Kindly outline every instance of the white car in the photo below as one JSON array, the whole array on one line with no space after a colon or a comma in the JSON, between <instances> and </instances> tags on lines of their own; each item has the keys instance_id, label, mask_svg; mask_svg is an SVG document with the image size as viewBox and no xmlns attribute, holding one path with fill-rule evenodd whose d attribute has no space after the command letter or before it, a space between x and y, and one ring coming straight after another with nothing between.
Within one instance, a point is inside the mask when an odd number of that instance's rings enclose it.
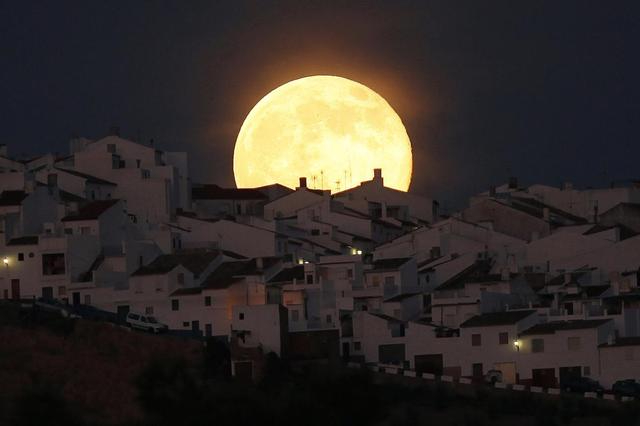
<instances>
[{"instance_id":1,"label":"white car","mask_svg":"<svg viewBox=\"0 0 640 426\"><path fill-rule=\"evenodd\" d=\"M159 333L168 331L168 326L159 322L152 316L133 313L129 313L126 318L126 322L128 326L142 330L147 331L154 333Z\"/></svg>"}]
</instances>

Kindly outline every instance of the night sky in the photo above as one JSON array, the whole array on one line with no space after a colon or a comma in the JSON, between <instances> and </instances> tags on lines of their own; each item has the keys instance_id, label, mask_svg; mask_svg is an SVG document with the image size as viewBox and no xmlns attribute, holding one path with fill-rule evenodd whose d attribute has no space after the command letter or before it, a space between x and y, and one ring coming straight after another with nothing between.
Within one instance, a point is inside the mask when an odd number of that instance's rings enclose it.
<instances>
[{"instance_id":1,"label":"night sky","mask_svg":"<svg viewBox=\"0 0 640 426\"><path fill-rule=\"evenodd\" d=\"M104 137L111 125L120 125L124 137L146 140L153 138L162 149L188 151L194 180L233 186L232 158L235 139L246 114L263 95L289 80L315 74L338 75L361 82L384 96L403 119L413 144L414 160L412 191L436 197L446 207L460 207L469 194L506 181L511 174L519 177L521 182L558 184L569 180L580 186L603 186L613 179L640 178L640 2L545 1L541 2L504 1L378 2L200 2L188 1L0 2L0 113L3 139L13 155L32 155L47 151L67 152L69 136L74 133L92 138Z\"/></svg>"}]
</instances>

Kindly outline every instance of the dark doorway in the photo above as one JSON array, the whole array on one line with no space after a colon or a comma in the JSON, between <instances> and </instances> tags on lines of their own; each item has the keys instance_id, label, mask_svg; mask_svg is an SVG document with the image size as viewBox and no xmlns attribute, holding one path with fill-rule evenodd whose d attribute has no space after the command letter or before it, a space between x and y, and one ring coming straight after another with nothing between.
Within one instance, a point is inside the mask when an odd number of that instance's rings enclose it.
<instances>
[{"instance_id":1,"label":"dark doorway","mask_svg":"<svg viewBox=\"0 0 640 426\"><path fill-rule=\"evenodd\" d=\"M532 385L536 386L545 387L557 387L557 381L555 375L555 368L548 368L546 369L532 369Z\"/></svg>"},{"instance_id":2,"label":"dark doorway","mask_svg":"<svg viewBox=\"0 0 640 426\"><path fill-rule=\"evenodd\" d=\"M16 300L20 299L20 280L18 279L12 279L11 282L11 287L12 299Z\"/></svg>"},{"instance_id":3,"label":"dark doorway","mask_svg":"<svg viewBox=\"0 0 640 426\"><path fill-rule=\"evenodd\" d=\"M383 364L395 364L400 365L405 359L405 344L391 344L387 345L379 345L379 362Z\"/></svg>"},{"instance_id":4,"label":"dark doorway","mask_svg":"<svg viewBox=\"0 0 640 426\"><path fill-rule=\"evenodd\" d=\"M192 321L192 330L193 334L197 336L201 334L200 333L199 321Z\"/></svg>"},{"instance_id":5,"label":"dark doorway","mask_svg":"<svg viewBox=\"0 0 640 426\"><path fill-rule=\"evenodd\" d=\"M561 384L567 381L581 377L582 375L581 366L573 366L571 367L563 367L559 368L559 379Z\"/></svg>"},{"instance_id":6,"label":"dark doorway","mask_svg":"<svg viewBox=\"0 0 640 426\"><path fill-rule=\"evenodd\" d=\"M73 292L72 295L72 304L75 306L80 305L80 293L78 292Z\"/></svg>"},{"instance_id":7,"label":"dark doorway","mask_svg":"<svg viewBox=\"0 0 640 426\"><path fill-rule=\"evenodd\" d=\"M121 305L117 307L117 313L118 321L121 322L125 322L126 320L127 314L129 313L130 309L129 305Z\"/></svg>"},{"instance_id":8,"label":"dark doorway","mask_svg":"<svg viewBox=\"0 0 640 426\"><path fill-rule=\"evenodd\" d=\"M350 357L350 343L348 342L343 342L342 347L342 354L343 360L348 361Z\"/></svg>"},{"instance_id":9,"label":"dark doorway","mask_svg":"<svg viewBox=\"0 0 640 426\"><path fill-rule=\"evenodd\" d=\"M53 287L43 287L42 290L42 298L46 300L52 300L53 298Z\"/></svg>"},{"instance_id":10,"label":"dark doorway","mask_svg":"<svg viewBox=\"0 0 640 426\"><path fill-rule=\"evenodd\" d=\"M443 354L426 354L424 355L416 355L414 360L416 372L421 373L427 373L437 375L442 375L443 371Z\"/></svg>"},{"instance_id":11,"label":"dark doorway","mask_svg":"<svg viewBox=\"0 0 640 426\"><path fill-rule=\"evenodd\" d=\"M475 378L482 378L484 373L483 372L483 364L481 363L475 363L473 364L472 365L472 376Z\"/></svg>"},{"instance_id":12,"label":"dark doorway","mask_svg":"<svg viewBox=\"0 0 640 426\"><path fill-rule=\"evenodd\" d=\"M573 303L565 303L564 306L565 310L567 315L573 315L574 313L574 307Z\"/></svg>"}]
</instances>

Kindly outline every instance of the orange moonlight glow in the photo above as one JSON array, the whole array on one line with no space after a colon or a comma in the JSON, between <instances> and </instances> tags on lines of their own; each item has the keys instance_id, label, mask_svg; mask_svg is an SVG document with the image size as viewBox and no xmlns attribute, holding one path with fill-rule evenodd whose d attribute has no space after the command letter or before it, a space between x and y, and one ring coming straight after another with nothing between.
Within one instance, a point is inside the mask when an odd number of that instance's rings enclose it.
<instances>
[{"instance_id":1,"label":"orange moonlight glow","mask_svg":"<svg viewBox=\"0 0 640 426\"><path fill-rule=\"evenodd\" d=\"M357 185L361 182L372 178L374 168L382 168L386 186L404 191L409 188L412 171L412 159L411 144L405 128L400 118L389 104L378 94L362 84L337 76L312 76L291 81L270 92L259 101L246 117L236 141L234 156L234 175L238 187L255 187L277 183L293 188L297 186L299 177L308 177L308 187L320 189L343 190Z\"/></svg>"}]
</instances>

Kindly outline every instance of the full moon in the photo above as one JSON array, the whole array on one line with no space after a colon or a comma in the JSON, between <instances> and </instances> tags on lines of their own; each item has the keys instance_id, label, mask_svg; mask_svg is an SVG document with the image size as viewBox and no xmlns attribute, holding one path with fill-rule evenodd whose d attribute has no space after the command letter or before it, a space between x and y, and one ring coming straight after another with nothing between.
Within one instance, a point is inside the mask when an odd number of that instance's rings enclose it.
<instances>
[{"instance_id":1,"label":"full moon","mask_svg":"<svg viewBox=\"0 0 640 426\"><path fill-rule=\"evenodd\" d=\"M234 153L234 175L238 187L257 187L277 183L293 188L298 187L299 177L307 177L307 187L337 192L359 185L361 181L372 180L374 168L382 168L385 186L404 191L408 190L412 173L412 160L411 143L401 119L384 98L366 86L351 80L335 76L311 76L291 81L270 92L255 105L244 121L237 138Z\"/></svg>"}]
</instances>

